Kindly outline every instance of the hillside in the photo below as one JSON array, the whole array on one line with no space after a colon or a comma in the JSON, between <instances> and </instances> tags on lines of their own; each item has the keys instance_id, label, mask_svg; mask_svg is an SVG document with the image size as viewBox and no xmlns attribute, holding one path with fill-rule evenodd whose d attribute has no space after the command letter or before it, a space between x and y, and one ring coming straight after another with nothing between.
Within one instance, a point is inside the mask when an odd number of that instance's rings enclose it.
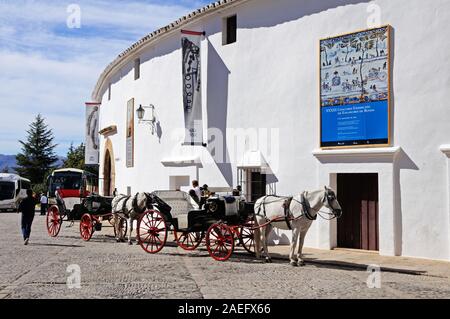
<instances>
[{"instance_id":1,"label":"hillside","mask_svg":"<svg viewBox=\"0 0 450 319\"><path fill-rule=\"evenodd\" d=\"M16 165L16 162L15 155L8 155L0 154L0 172L4 170L6 167L9 168L9 172L14 173L13 169ZM66 159L63 157L59 157L59 161L57 162L57 166L62 166L63 162Z\"/></svg>"}]
</instances>

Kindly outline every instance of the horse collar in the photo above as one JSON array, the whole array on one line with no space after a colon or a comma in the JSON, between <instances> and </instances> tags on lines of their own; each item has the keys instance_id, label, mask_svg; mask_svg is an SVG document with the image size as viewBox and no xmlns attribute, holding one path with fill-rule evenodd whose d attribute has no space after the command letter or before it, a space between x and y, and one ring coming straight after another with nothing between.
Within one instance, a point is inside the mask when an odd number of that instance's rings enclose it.
<instances>
[{"instance_id":1,"label":"horse collar","mask_svg":"<svg viewBox=\"0 0 450 319\"><path fill-rule=\"evenodd\" d=\"M302 194L301 197L301 204L303 208L303 211L305 216L308 220L313 221L317 220L317 214L316 216L312 216L309 211L310 211L311 208L308 201L307 200L304 194Z\"/></svg>"}]
</instances>

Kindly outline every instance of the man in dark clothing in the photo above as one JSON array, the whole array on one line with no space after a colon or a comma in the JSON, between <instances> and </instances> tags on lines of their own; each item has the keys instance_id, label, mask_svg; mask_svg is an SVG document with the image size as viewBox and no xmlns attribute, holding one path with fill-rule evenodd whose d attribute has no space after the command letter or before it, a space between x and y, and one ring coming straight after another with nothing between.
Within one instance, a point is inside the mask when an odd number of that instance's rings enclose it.
<instances>
[{"instance_id":1,"label":"man in dark clothing","mask_svg":"<svg viewBox=\"0 0 450 319\"><path fill-rule=\"evenodd\" d=\"M33 193L31 189L27 189L27 197L21 202L19 206L19 210L22 214L21 223L22 232L24 240L24 244L28 246L29 239L30 237L32 224L34 219L35 211L35 207L37 203L37 199L33 197Z\"/></svg>"}]
</instances>

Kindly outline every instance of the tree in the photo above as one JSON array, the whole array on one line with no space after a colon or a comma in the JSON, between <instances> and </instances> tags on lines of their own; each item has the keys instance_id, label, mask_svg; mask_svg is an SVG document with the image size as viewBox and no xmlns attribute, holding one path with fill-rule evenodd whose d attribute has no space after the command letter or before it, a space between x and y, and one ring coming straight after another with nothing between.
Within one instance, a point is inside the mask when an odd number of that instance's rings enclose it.
<instances>
[{"instance_id":1,"label":"tree","mask_svg":"<svg viewBox=\"0 0 450 319\"><path fill-rule=\"evenodd\" d=\"M64 162L63 167L66 168L74 168L84 170L92 173L96 175L98 175L98 168L94 166L89 166L85 165L85 146L82 142L79 146L75 148L72 143L69 149L67 154L67 158Z\"/></svg>"},{"instance_id":2,"label":"tree","mask_svg":"<svg viewBox=\"0 0 450 319\"><path fill-rule=\"evenodd\" d=\"M327 47L330 50L332 50L335 45L335 44L332 40L328 40L328 42L326 42L324 46L321 46L321 52L324 52L325 56L325 61L327 66L329 66L331 64L328 59L328 54Z\"/></svg>"},{"instance_id":3,"label":"tree","mask_svg":"<svg viewBox=\"0 0 450 319\"><path fill-rule=\"evenodd\" d=\"M39 113L36 117L34 122L30 124L29 130L27 131L28 135L26 142L19 141L22 145L22 152L16 155L16 159L18 166L14 170L20 175L30 179L33 184L40 184L44 182L44 178L49 171L55 168L54 165L58 160L58 158L54 152L54 150L57 145L53 143L54 137L51 129L48 128L43 117Z\"/></svg>"},{"instance_id":4,"label":"tree","mask_svg":"<svg viewBox=\"0 0 450 319\"><path fill-rule=\"evenodd\" d=\"M10 167L6 166L2 169L1 173L9 173L9 168Z\"/></svg>"}]
</instances>

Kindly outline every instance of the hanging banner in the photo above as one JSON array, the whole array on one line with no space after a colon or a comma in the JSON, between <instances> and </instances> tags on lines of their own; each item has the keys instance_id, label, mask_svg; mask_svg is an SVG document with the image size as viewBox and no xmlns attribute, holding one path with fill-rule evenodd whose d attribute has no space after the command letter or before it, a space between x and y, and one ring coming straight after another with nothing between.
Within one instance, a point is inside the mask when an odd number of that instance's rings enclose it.
<instances>
[{"instance_id":1,"label":"hanging banner","mask_svg":"<svg viewBox=\"0 0 450 319\"><path fill-rule=\"evenodd\" d=\"M99 165L99 111L100 103L86 103L86 114L85 137L85 165Z\"/></svg>"},{"instance_id":2,"label":"hanging banner","mask_svg":"<svg viewBox=\"0 0 450 319\"><path fill-rule=\"evenodd\" d=\"M185 143L191 145L203 145L203 134L202 111L201 80L201 37L205 34L202 32L186 31L182 31L182 53L183 59L182 63L183 69L183 97L185 121L185 131L186 129Z\"/></svg>"}]
</instances>

